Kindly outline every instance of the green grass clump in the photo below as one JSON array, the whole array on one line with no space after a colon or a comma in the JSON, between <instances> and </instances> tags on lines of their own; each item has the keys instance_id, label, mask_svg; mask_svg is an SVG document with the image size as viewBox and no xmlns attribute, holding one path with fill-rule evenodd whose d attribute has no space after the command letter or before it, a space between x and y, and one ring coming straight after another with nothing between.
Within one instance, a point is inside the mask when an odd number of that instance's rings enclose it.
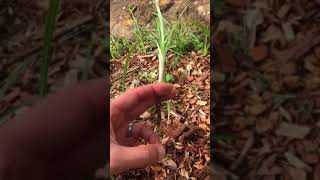
<instances>
[{"instance_id":1,"label":"green grass clump","mask_svg":"<svg viewBox=\"0 0 320 180\"><path fill-rule=\"evenodd\" d=\"M210 34L209 28L199 22L195 21L190 21L178 19L169 23L163 18L162 13L159 17L159 12L160 11L156 10L155 17L155 22L156 22L154 26L147 27L139 25L139 24L133 13L136 7L129 6L129 10L134 22L134 26L132 32L132 39L121 38L111 37L111 54L112 58L118 58L125 55L130 48L134 53L144 54L148 54L153 53L158 49L156 41L158 42L160 47L163 51L164 45L163 47L164 42L168 48L167 51L173 53L176 57L180 57L192 51L200 51L203 55L207 55L209 50L210 40L209 42ZM166 35L168 39L161 39L166 37L163 36ZM165 33L162 36L161 33Z\"/></svg>"},{"instance_id":2,"label":"green grass clump","mask_svg":"<svg viewBox=\"0 0 320 180\"><path fill-rule=\"evenodd\" d=\"M110 51L111 57L114 58L119 58L124 55L134 46L133 42L132 42L127 39L121 38L117 38L113 36L111 36Z\"/></svg>"},{"instance_id":3,"label":"green grass clump","mask_svg":"<svg viewBox=\"0 0 320 180\"><path fill-rule=\"evenodd\" d=\"M199 51L204 55L208 54L210 42L209 41L210 32L208 28L202 24L196 21L184 21L180 20L173 23L172 28L172 33L171 44L175 45L172 49L173 52L178 55L183 55L191 51Z\"/></svg>"}]
</instances>

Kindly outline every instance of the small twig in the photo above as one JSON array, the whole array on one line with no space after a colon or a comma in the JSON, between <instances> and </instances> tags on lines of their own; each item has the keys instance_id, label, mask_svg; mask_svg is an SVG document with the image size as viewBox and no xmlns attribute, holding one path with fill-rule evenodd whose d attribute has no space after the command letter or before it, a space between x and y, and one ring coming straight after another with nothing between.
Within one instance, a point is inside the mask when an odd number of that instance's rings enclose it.
<instances>
[{"instance_id":1,"label":"small twig","mask_svg":"<svg viewBox=\"0 0 320 180\"><path fill-rule=\"evenodd\" d=\"M236 161L232 164L230 169L233 170L237 169L239 166L243 161L246 155L253 145L254 143L254 137L255 136L251 135L244 146L240 155Z\"/></svg>"},{"instance_id":2,"label":"small twig","mask_svg":"<svg viewBox=\"0 0 320 180\"><path fill-rule=\"evenodd\" d=\"M142 55L137 56L139 59L144 58L150 58L156 56L155 54L151 54L147 55L144 55L140 56Z\"/></svg>"}]
</instances>

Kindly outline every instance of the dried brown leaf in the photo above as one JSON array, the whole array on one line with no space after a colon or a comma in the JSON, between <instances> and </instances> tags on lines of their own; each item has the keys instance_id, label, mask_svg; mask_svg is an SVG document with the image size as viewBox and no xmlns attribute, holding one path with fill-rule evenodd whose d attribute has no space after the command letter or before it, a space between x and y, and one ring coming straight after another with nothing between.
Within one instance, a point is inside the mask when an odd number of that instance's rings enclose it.
<instances>
[{"instance_id":1,"label":"dried brown leaf","mask_svg":"<svg viewBox=\"0 0 320 180\"><path fill-rule=\"evenodd\" d=\"M302 169L290 167L287 168L287 169L289 173L291 178L293 179L291 180L306 180L307 178L307 173Z\"/></svg>"},{"instance_id":2,"label":"dried brown leaf","mask_svg":"<svg viewBox=\"0 0 320 180\"><path fill-rule=\"evenodd\" d=\"M259 62L267 58L268 56L268 50L267 46L256 46L258 47L253 47L255 48L251 49L251 54L250 54L254 62Z\"/></svg>"},{"instance_id":3,"label":"dried brown leaf","mask_svg":"<svg viewBox=\"0 0 320 180\"><path fill-rule=\"evenodd\" d=\"M169 158L165 158L167 159L162 160L163 165L169 167L174 170L177 169L177 165L175 161Z\"/></svg>"},{"instance_id":4,"label":"dried brown leaf","mask_svg":"<svg viewBox=\"0 0 320 180\"><path fill-rule=\"evenodd\" d=\"M198 100L196 104L202 106L203 106L207 105L207 101Z\"/></svg>"},{"instance_id":5,"label":"dried brown leaf","mask_svg":"<svg viewBox=\"0 0 320 180\"><path fill-rule=\"evenodd\" d=\"M145 119L149 118L151 115L147 110L146 112L144 112L141 116L140 114L140 118Z\"/></svg>"},{"instance_id":6,"label":"dried brown leaf","mask_svg":"<svg viewBox=\"0 0 320 180\"><path fill-rule=\"evenodd\" d=\"M257 120L256 121L256 129L257 133L262 134L260 133L264 133L272 129L273 127L273 122L269 119L259 119Z\"/></svg>"},{"instance_id":7,"label":"dried brown leaf","mask_svg":"<svg viewBox=\"0 0 320 180\"><path fill-rule=\"evenodd\" d=\"M171 126L167 126L163 127L164 129L164 130L169 137L175 139L181 135L184 130L185 130L186 126L177 119L174 119L170 125Z\"/></svg>"},{"instance_id":8,"label":"dried brown leaf","mask_svg":"<svg viewBox=\"0 0 320 180\"><path fill-rule=\"evenodd\" d=\"M286 136L288 137L301 139L305 138L306 135L308 135L311 129L311 128L304 126L292 124L283 122L284 123L281 123L279 127L276 131L276 134L279 136Z\"/></svg>"},{"instance_id":9,"label":"dried brown leaf","mask_svg":"<svg viewBox=\"0 0 320 180\"><path fill-rule=\"evenodd\" d=\"M268 107L264 104L253 104L255 105L247 106L246 107L246 112L250 113L249 114L257 116L258 115L262 114L267 108Z\"/></svg>"},{"instance_id":10,"label":"dried brown leaf","mask_svg":"<svg viewBox=\"0 0 320 180\"><path fill-rule=\"evenodd\" d=\"M313 170L312 169L310 166L305 163L299 158L292 153L291 152L287 152L284 154L289 163L295 167L299 169L303 169L309 171Z\"/></svg>"},{"instance_id":11,"label":"dried brown leaf","mask_svg":"<svg viewBox=\"0 0 320 180\"><path fill-rule=\"evenodd\" d=\"M269 26L267 30L263 33L263 42L267 42L278 41L282 42L283 40L283 34L280 28L274 25L270 25L272 26Z\"/></svg>"}]
</instances>

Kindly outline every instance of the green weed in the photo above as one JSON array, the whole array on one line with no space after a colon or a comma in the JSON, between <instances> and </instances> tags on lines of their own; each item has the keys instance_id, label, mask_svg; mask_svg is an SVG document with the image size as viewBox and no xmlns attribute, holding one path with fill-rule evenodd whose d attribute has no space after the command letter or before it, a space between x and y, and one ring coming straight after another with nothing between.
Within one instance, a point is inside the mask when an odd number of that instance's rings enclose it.
<instances>
[{"instance_id":1,"label":"green weed","mask_svg":"<svg viewBox=\"0 0 320 180\"><path fill-rule=\"evenodd\" d=\"M129 65L130 55L131 55L131 51L129 49L129 52L127 56L126 57L126 58L124 66L124 71L122 84L121 89L123 92L126 90L125 85L127 77L127 73Z\"/></svg>"},{"instance_id":2,"label":"green weed","mask_svg":"<svg viewBox=\"0 0 320 180\"><path fill-rule=\"evenodd\" d=\"M141 80L148 83L153 83L155 82L157 78L157 74L153 71L149 72L149 73L145 71L146 72L144 72L139 76L141 76Z\"/></svg>"},{"instance_id":3,"label":"green weed","mask_svg":"<svg viewBox=\"0 0 320 180\"><path fill-rule=\"evenodd\" d=\"M152 41L152 29L149 29L145 27L140 26L137 20L134 15L134 12L136 8L136 6L134 6L130 5L128 9L134 21L134 23L133 34L135 43L134 44L137 49L139 49L141 54L146 54L154 48L150 42Z\"/></svg>"},{"instance_id":4,"label":"green weed","mask_svg":"<svg viewBox=\"0 0 320 180\"><path fill-rule=\"evenodd\" d=\"M155 3L157 14L156 12L157 17L156 26L158 37L158 39L156 41L158 51L159 69L159 77L158 82L165 82L166 80L165 78L164 80L165 74L165 69L166 63L167 53L173 46L171 45L172 37L172 29L169 28L169 30L165 32L164 19L161 12L159 5L159 0L155 0L154 3ZM170 100L169 100L166 102L167 106L167 117L169 121L170 115Z\"/></svg>"},{"instance_id":5,"label":"green weed","mask_svg":"<svg viewBox=\"0 0 320 180\"><path fill-rule=\"evenodd\" d=\"M174 22L172 26L172 33L171 44L175 46L171 49L175 54L176 55L180 56L186 54L187 52L194 51L199 51L204 55L208 54L210 42L209 40L210 32L208 28L202 24L196 21L186 21L181 20Z\"/></svg>"},{"instance_id":6,"label":"green weed","mask_svg":"<svg viewBox=\"0 0 320 180\"><path fill-rule=\"evenodd\" d=\"M164 21L158 2L160 1L156 0L154 1L156 8L156 14L158 18L157 17L156 24L156 28L158 37L157 38L155 42L156 42L158 52L159 68L159 77L158 82L162 82L166 81L164 80L166 57L168 51L171 47L171 35L172 31L170 32L165 32ZM168 35L166 36L164 35L168 33Z\"/></svg>"},{"instance_id":7,"label":"green weed","mask_svg":"<svg viewBox=\"0 0 320 180\"><path fill-rule=\"evenodd\" d=\"M121 38L117 38L113 36L111 36L111 40L110 53L112 58L119 58L127 53L130 48L131 50L134 45L133 43L126 39Z\"/></svg>"},{"instance_id":8,"label":"green weed","mask_svg":"<svg viewBox=\"0 0 320 180\"><path fill-rule=\"evenodd\" d=\"M42 58L42 60L40 70L40 87L39 92L41 96L46 96L48 89L48 67L50 62L52 58L52 56L53 42L52 44L54 30L55 28L55 24L56 16L58 12L59 2L59 0L50 0L49 5L49 9L46 22L46 29L44 37L43 60Z\"/></svg>"},{"instance_id":9,"label":"green weed","mask_svg":"<svg viewBox=\"0 0 320 180\"><path fill-rule=\"evenodd\" d=\"M144 54L153 53L155 49L158 49L157 43L159 43L160 48L164 48L163 46L164 42L168 48L166 53L170 51L174 54L175 57L180 57L192 51L199 51L205 55L209 52L210 38L210 32L208 28L204 25L199 22L195 21L185 21L181 19L176 20L169 23L163 17L158 15L158 10L155 14L156 22L155 26L146 27L139 25L139 24L133 13L136 7L130 6L129 10L134 21L134 27L132 33L132 39L130 40L123 38L118 38L112 37L111 42L111 54L113 58L118 58L126 54L126 50L130 48L132 49L132 51L140 54ZM167 34L167 38L161 37L162 35L163 32L163 36Z\"/></svg>"}]
</instances>

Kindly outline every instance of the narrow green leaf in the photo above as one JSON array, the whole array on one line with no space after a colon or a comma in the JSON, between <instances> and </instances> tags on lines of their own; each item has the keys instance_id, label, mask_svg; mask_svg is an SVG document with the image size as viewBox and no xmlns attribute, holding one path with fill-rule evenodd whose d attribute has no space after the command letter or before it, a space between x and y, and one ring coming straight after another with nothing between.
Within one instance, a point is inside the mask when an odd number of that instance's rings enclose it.
<instances>
[{"instance_id":1,"label":"narrow green leaf","mask_svg":"<svg viewBox=\"0 0 320 180\"><path fill-rule=\"evenodd\" d=\"M59 2L59 0L50 0L49 3L49 9L46 22L46 29L44 37L44 44L42 60L40 70L40 87L39 92L42 97L46 96L48 89L48 67L50 62L52 58L52 53L53 45L52 43L55 24L56 16L58 12Z\"/></svg>"}]
</instances>

